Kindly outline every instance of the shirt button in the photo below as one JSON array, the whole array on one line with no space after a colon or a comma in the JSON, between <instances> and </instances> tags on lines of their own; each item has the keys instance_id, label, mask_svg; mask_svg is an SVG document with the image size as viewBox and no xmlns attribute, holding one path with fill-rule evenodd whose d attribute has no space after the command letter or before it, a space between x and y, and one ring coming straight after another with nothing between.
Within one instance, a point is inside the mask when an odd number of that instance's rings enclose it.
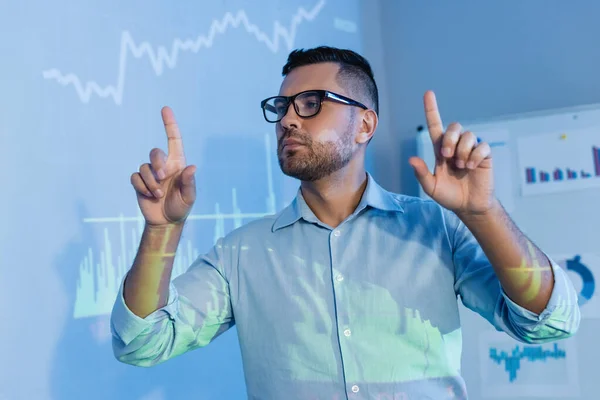
<instances>
[{"instance_id":1,"label":"shirt button","mask_svg":"<svg viewBox=\"0 0 600 400\"><path fill-rule=\"evenodd\" d=\"M347 338L348 337L351 335L351 331L350 329L346 329L345 331L344 329L344 334Z\"/></svg>"},{"instance_id":2,"label":"shirt button","mask_svg":"<svg viewBox=\"0 0 600 400\"><path fill-rule=\"evenodd\" d=\"M353 385L351 389L353 391L351 392L357 393L359 391L359 387L357 385Z\"/></svg>"},{"instance_id":3,"label":"shirt button","mask_svg":"<svg viewBox=\"0 0 600 400\"><path fill-rule=\"evenodd\" d=\"M336 276L336 280L339 282L343 281L344 278L341 274Z\"/></svg>"},{"instance_id":4,"label":"shirt button","mask_svg":"<svg viewBox=\"0 0 600 400\"><path fill-rule=\"evenodd\" d=\"M334 236L339 237L341 234L342 233L338 230L336 230L333 232Z\"/></svg>"}]
</instances>

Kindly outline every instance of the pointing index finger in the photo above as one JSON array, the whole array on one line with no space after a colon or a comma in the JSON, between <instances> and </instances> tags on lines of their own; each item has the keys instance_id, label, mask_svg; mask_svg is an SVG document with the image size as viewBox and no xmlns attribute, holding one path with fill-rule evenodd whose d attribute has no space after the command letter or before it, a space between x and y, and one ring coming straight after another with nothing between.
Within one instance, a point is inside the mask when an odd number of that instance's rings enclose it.
<instances>
[{"instance_id":1,"label":"pointing index finger","mask_svg":"<svg viewBox=\"0 0 600 400\"><path fill-rule=\"evenodd\" d=\"M168 107L166 106L162 108L161 112L164 125L168 140L168 157L174 157L178 159L184 159L184 152L181 134L178 127L173 111Z\"/></svg>"},{"instance_id":2,"label":"pointing index finger","mask_svg":"<svg viewBox=\"0 0 600 400\"><path fill-rule=\"evenodd\" d=\"M440 146L443 134L443 126L436 99L435 95L433 91L427 91L424 96L424 102L425 114L429 133L433 144L436 150L436 156L438 156L439 146Z\"/></svg>"}]
</instances>

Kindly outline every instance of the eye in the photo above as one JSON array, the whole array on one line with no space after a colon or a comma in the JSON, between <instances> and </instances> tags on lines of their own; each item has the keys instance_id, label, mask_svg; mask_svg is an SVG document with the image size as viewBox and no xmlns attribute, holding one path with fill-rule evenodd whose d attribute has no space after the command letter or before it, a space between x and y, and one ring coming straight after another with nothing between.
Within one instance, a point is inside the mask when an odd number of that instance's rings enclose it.
<instances>
[{"instance_id":1,"label":"eye","mask_svg":"<svg viewBox=\"0 0 600 400\"><path fill-rule=\"evenodd\" d=\"M274 104L274 108L277 114L284 114L286 111L287 109L286 104L287 103L278 101Z\"/></svg>"}]
</instances>

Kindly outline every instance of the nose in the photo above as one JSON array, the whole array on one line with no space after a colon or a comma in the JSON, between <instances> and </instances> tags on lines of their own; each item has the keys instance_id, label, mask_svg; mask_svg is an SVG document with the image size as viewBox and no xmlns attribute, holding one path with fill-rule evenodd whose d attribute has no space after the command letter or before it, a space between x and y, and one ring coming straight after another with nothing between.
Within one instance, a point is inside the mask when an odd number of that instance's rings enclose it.
<instances>
[{"instance_id":1,"label":"nose","mask_svg":"<svg viewBox=\"0 0 600 400\"><path fill-rule=\"evenodd\" d=\"M286 113L280 121L281 126L286 130L292 128L300 129L300 119L295 110L293 102L289 104L289 105Z\"/></svg>"}]
</instances>

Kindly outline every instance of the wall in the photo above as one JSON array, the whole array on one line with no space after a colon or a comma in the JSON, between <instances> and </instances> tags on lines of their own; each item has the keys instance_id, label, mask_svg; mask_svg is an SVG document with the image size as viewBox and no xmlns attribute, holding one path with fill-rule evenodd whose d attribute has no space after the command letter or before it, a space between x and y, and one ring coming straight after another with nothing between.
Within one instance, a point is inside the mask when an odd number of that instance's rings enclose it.
<instances>
[{"instance_id":1,"label":"wall","mask_svg":"<svg viewBox=\"0 0 600 400\"><path fill-rule=\"evenodd\" d=\"M376 136L370 144L369 165L374 175L387 189L417 196L419 187L406 160L417 152L413 142L417 126L425 123L421 96L428 88L435 91L444 123L485 118L501 115L600 102L600 48L598 44L600 29L597 18L600 13L600 3L590 0L574 2L554 1L535 1L480 2L472 1L430 2L383 0L364 0L362 6L365 55L372 61L382 94L382 122Z\"/></svg>"}]
</instances>

